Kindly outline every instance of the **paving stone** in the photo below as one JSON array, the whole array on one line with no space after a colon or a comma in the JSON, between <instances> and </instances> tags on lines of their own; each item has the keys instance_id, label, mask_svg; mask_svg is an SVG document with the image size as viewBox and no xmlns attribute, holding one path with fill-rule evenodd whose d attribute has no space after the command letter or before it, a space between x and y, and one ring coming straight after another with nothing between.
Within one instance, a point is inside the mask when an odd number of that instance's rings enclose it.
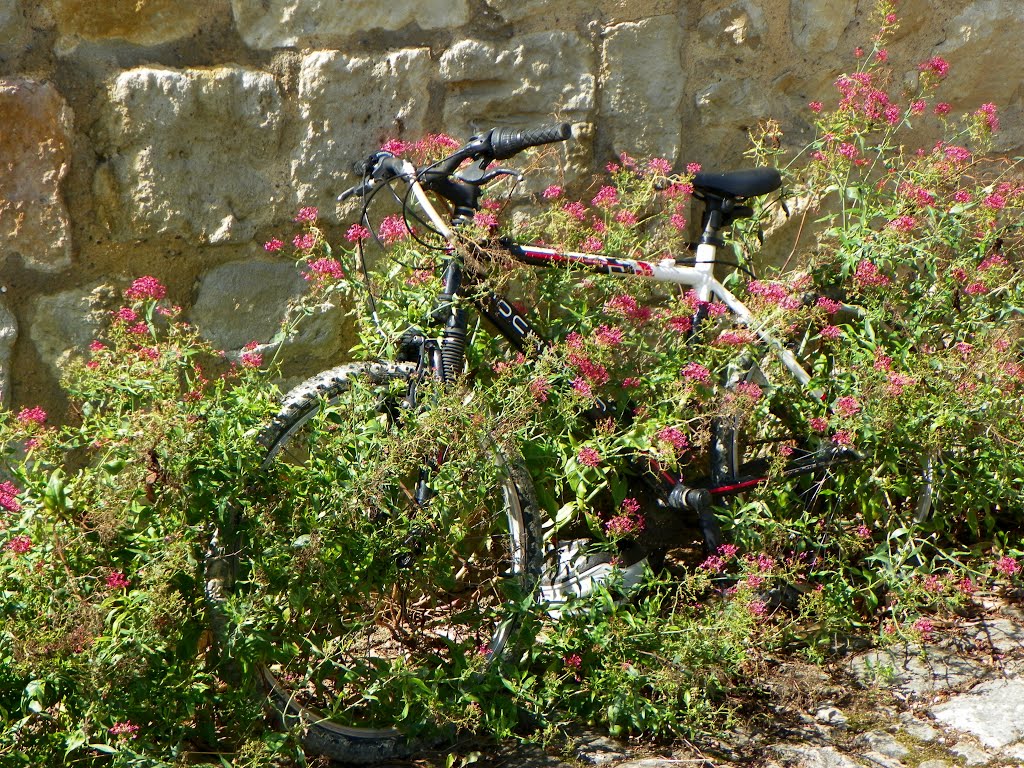
<instances>
[{"instance_id":1,"label":"paving stone","mask_svg":"<svg viewBox=\"0 0 1024 768\"><path fill-rule=\"evenodd\" d=\"M919 763L917 768L954 768L954 763L946 760L936 759L928 760Z\"/></svg>"},{"instance_id":2,"label":"paving stone","mask_svg":"<svg viewBox=\"0 0 1024 768\"><path fill-rule=\"evenodd\" d=\"M814 713L815 719L824 724L831 726L840 730L846 729L847 725L847 718L843 712L834 706L827 706L819 709Z\"/></svg>"},{"instance_id":3,"label":"paving stone","mask_svg":"<svg viewBox=\"0 0 1024 768\"><path fill-rule=\"evenodd\" d=\"M910 750L888 733L876 730L863 734L856 739L858 745L864 746L874 751L891 758L902 759L910 754Z\"/></svg>"},{"instance_id":4,"label":"paving stone","mask_svg":"<svg viewBox=\"0 0 1024 768\"><path fill-rule=\"evenodd\" d=\"M987 747L999 748L1024 740L1024 679L1012 679L994 680L980 684L968 692L955 697L944 703L929 709L929 713L939 721L951 727L974 735Z\"/></svg>"},{"instance_id":5,"label":"paving stone","mask_svg":"<svg viewBox=\"0 0 1024 768\"><path fill-rule=\"evenodd\" d=\"M913 716L908 713L901 716L901 729L910 736L918 741L928 743L936 741L940 736L940 731L933 727L928 723Z\"/></svg>"},{"instance_id":6,"label":"paving stone","mask_svg":"<svg viewBox=\"0 0 1024 768\"><path fill-rule=\"evenodd\" d=\"M905 768L904 763L893 757L874 750L870 750L859 755L861 761L873 766L878 766L878 768Z\"/></svg>"},{"instance_id":7,"label":"paving stone","mask_svg":"<svg viewBox=\"0 0 1024 768\"><path fill-rule=\"evenodd\" d=\"M955 755L961 757L964 761L966 766L975 766L986 765L993 761L993 756L989 753L969 743L962 742L953 745L949 750Z\"/></svg>"},{"instance_id":8,"label":"paving stone","mask_svg":"<svg viewBox=\"0 0 1024 768\"><path fill-rule=\"evenodd\" d=\"M933 646L926 648L908 644L889 648L872 650L855 656L848 664L849 670L866 684L895 689L907 694L924 697L942 690L954 688L979 681L991 673L977 658L966 657L956 652Z\"/></svg>"},{"instance_id":9,"label":"paving stone","mask_svg":"<svg viewBox=\"0 0 1024 768\"><path fill-rule=\"evenodd\" d=\"M776 745L770 748L784 765L794 768L860 768L859 764L848 756L838 751L835 747L797 746L786 744L784 745Z\"/></svg>"}]
</instances>

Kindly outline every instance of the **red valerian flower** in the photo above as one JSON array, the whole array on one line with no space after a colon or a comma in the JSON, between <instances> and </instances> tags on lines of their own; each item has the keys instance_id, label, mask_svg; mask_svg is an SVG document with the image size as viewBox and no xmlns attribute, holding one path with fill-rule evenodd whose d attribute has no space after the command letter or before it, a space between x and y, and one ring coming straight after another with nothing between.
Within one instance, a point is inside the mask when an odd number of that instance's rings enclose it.
<instances>
[{"instance_id":1,"label":"red valerian flower","mask_svg":"<svg viewBox=\"0 0 1024 768\"><path fill-rule=\"evenodd\" d=\"M130 300L140 300L151 299L158 300L166 297L166 287L158 280L154 277L150 276L143 276L136 279L129 288L124 291L124 297Z\"/></svg>"}]
</instances>

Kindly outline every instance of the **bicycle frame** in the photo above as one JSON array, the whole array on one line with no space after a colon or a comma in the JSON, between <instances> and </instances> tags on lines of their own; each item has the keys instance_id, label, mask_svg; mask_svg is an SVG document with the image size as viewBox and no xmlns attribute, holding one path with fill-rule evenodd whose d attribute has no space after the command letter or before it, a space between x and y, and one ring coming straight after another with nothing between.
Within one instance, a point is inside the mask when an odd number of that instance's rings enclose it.
<instances>
[{"instance_id":1,"label":"bicycle frame","mask_svg":"<svg viewBox=\"0 0 1024 768\"><path fill-rule=\"evenodd\" d=\"M699 243L694 266L679 265L674 258L651 262L581 252L563 251L499 240L499 245L516 260L527 265L543 267L574 266L584 271L628 277L637 277L694 288L700 301L709 301L712 297L724 303L739 322L752 330L767 346L800 385L808 389L811 378L792 352L758 323L752 312L721 283L713 276L718 246L710 243ZM542 338L527 320L505 297L491 294L476 302L477 308L517 349L522 350L534 339ZM454 232L430 202L417 181L413 179L410 183L414 195L433 225L448 239L454 238ZM821 393L812 390L811 395L820 397Z\"/></svg>"}]
</instances>

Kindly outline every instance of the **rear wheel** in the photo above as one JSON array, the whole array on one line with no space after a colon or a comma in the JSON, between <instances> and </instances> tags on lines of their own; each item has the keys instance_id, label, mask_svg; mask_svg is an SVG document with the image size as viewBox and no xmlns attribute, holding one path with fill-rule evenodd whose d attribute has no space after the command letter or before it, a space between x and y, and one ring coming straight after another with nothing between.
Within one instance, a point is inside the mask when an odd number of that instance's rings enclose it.
<instances>
[{"instance_id":1,"label":"rear wheel","mask_svg":"<svg viewBox=\"0 0 1024 768\"><path fill-rule=\"evenodd\" d=\"M224 648L256 673L279 720L300 731L305 751L349 762L370 762L408 754L418 725L432 719L439 726L467 721L458 711L458 681L484 672L514 640L522 608L536 589L541 557L537 503L527 473L454 401L423 411L406 407L407 395L413 382L411 368L386 364L344 365L315 377L292 391L259 440L266 450L253 491L219 533L211 561L209 588Z\"/></svg>"}]
</instances>

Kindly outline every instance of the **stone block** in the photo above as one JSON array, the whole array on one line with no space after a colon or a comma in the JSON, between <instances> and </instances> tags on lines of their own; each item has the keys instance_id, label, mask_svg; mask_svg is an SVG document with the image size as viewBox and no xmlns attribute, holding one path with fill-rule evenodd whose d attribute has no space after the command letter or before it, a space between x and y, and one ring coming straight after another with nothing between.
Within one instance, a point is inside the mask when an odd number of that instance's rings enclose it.
<instances>
[{"instance_id":1,"label":"stone block","mask_svg":"<svg viewBox=\"0 0 1024 768\"><path fill-rule=\"evenodd\" d=\"M759 5L747 0L740 0L723 8L707 14L698 23L697 30L701 40L720 46L734 46L753 49L759 47L767 30L763 11Z\"/></svg>"},{"instance_id":2,"label":"stone block","mask_svg":"<svg viewBox=\"0 0 1024 768\"><path fill-rule=\"evenodd\" d=\"M18 256L27 267L50 272L63 270L71 264L72 248L69 219L61 187L71 160L72 112L56 89L52 85L25 79L0 79L0 220L0 257Z\"/></svg>"},{"instance_id":3,"label":"stone block","mask_svg":"<svg viewBox=\"0 0 1024 768\"><path fill-rule=\"evenodd\" d=\"M99 216L115 241L177 237L213 244L246 241L273 219L274 204L281 199L275 192L275 169L279 164L282 102L277 86L271 74L238 67L184 70L141 68L124 72L114 79L96 134L101 157L93 184Z\"/></svg>"},{"instance_id":4,"label":"stone block","mask_svg":"<svg viewBox=\"0 0 1024 768\"><path fill-rule=\"evenodd\" d=\"M500 43L468 39L457 42L441 55L439 71L446 86L444 121L445 130L462 135L467 135L501 124L522 128L559 119L574 122L588 120L595 105L595 69L592 47L573 32L544 32L519 37Z\"/></svg>"},{"instance_id":5,"label":"stone block","mask_svg":"<svg viewBox=\"0 0 1024 768\"><path fill-rule=\"evenodd\" d=\"M1019 44L1024 32L1024 8L1018 0L978 0L972 3L946 25L944 43L937 49L950 63L949 74L940 91L943 100L954 103L957 108L972 110L982 103L992 102L1003 108L1013 101L1018 102L1024 62L1024 48Z\"/></svg>"},{"instance_id":6,"label":"stone block","mask_svg":"<svg viewBox=\"0 0 1024 768\"><path fill-rule=\"evenodd\" d=\"M237 28L245 42L253 48L266 49L281 47L331 47L373 30L394 31L409 27L425 30L457 28L467 23L469 16L467 0L392 0L386 3L375 0L232 0L232 8Z\"/></svg>"},{"instance_id":7,"label":"stone block","mask_svg":"<svg viewBox=\"0 0 1024 768\"><path fill-rule=\"evenodd\" d=\"M83 40L94 41L121 40L138 45L156 45L190 37L199 27L207 3L198 3L193 0L102 0L53 0L52 11L59 32L58 53L67 52Z\"/></svg>"},{"instance_id":8,"label":"stone block","mask_svg":"<svg viewBox=\"0 0 1024 768\"><path fill-rule=\"evenodd\" d=\"M660 156L675 162L680 151L682 122L680 112L686 83L683 63L684 35L678 17L670 14L637 22L615 25L606 29L602 49L601 74L601 126L608 130L614 150L649 156Z\"/></svg>"},{"instance_id":9,"label":"stone block","mask_svg":"<svg viewBox=\"0 0 1024 768\"><path fill-rule=\"evenodd\" d=\"M4 302L0 299L0 406L10 406L10 387L11 357L18 332L18 326L15 316L9 310Z\"/></svg>"},{"instance_id":10,"label":"stone block","mask_svg":"<svg viewBox=\"0 0 1024 768\"><path fill-rule=\"evenodd\" d=\"M54 294L39 296L31 307L28 334L40 357L49 367L56 379L60 376L61 366L73 356L86 354L87 345L102 333L109 320L109 313L116 308L118 293L112 286L104 284L92 284L91 286L76 288Z\"/></svg>"},{"instance_id":11,"label":"stone block","mask_svg":"<svg viewBox=\"0 0 1024 768\"><path fill-rule=\"evenodd\" d=\"M857 11L857 3L853 3L848 0L791 0L789 11L793 42L798 50L812 57L817 57L824 53L834 51L848 26L853 22Z\"/></svg>"},{"instance_id":12,"label":"stone block","mask_svg":"<svg viewBox=\"0 0 1024 768\"><path fill-rule=\"evenodd\" d=\"M985 747L1001 748L1024 740L1024 678L990 680L979 684L966 693L954 697L943 703L929 709L929 714L942 723L958 730L970 733L978 738Z\"/></svg>"},{"instance_id":13,"label":"stone block","mask_svg":"<svg viewBox=\"0 0 1024 768\"><path fill-rule=\"evenodd\" d=\"M420 138L427 131L430 87L435 67L426 48L397 50L375 58L349 56L336 51L319 51L302 58L298 88L298 99L301 124L297 146L293 150L291 166L292 184L302 205L317 205L325 218L330 219L334 214L336 196L354 182L350 174L353 163L376 151L387 138Z\"/></svg>"},{"instance_id":14,"label":"stone block","mask_svg":"<svg viewBox=\"0 0 1024 768\"><path fill-rule=\"evenodd\" d=\"M272 342L287 318L289 305L307 290L307 285L298 268L292 263L245 259L224 264L207 271L200 279L196 299L189 313L189 319L206 339L233 359L248 344L256 342L256 351L262 352L268 361L278 345ZM318 368L336 360L351 338L351 324L345 321L343 309L336 307L302 319L295 334L284 341L281 352L283 363L300 361L303 366L302 376L315 374Z\"/></svg>"}]
</instances>

